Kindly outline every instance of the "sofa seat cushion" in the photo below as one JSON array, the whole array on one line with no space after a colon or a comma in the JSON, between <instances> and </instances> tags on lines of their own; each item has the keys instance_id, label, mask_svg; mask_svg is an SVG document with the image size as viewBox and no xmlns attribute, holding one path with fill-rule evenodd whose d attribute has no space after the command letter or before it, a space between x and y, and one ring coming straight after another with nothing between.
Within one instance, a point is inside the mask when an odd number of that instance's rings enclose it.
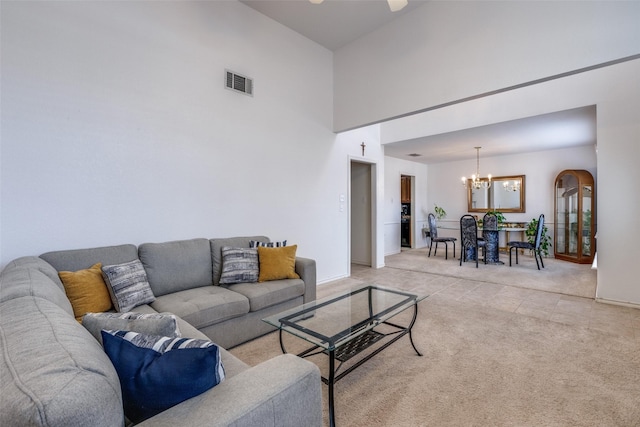
<instances>
[{"instance_id":1,"label":"sofa seat cushion","mask_svg":"<svg viewBox=\"0 0 640 427\"><path fill-rule=\"evenodd\" d=\"M249 312L250 307L248 298L240 294L218 286L203 286L157 297L151 306L154 310L161 312L169 312L178 316L198 329L236 317L244 315Z\"/></svg>"},{"instance_id":2,"label":"sofa seat cushion","mask_svg":"<svg viewBox=\"0 0 640 427\"><path fill-rule=\"evenodd\" d=\"M52 302L36 297L27 296L0 303L0 416L0 426L46 425L51 426L109 426L124 425L120 384L116 371L99 343L70 314Z\"/></svg>"},{"instance_id":3,"label":"sofa seat cushion","mask_svg":"<svg viewBox=\"0 0 640 427\"><path fill-rule=\"evenodd\" d=\"M221 358L225 373L225 378L230 378L250 368L251 367L230 353L222 347L220 347ZM206 335L196 328L179 317L177 317L178 326L182 337L201 339L209 339ZM136 307L137 312L146 314L157 313L153 308L148 305Z\"/></svg>"},{"instance_id":4,"label":"sofa seat cushion","mask_svg":"<svg viewBox=\"0 0 640 427\"><path fill-rule=\"evenodd\" d=\"M258 283L242 283L230 285L225 285L224 287L247 298L250 305L250 311L254 312L304 295L305 285L301 279L284 279Z\"/></svg>"}]
</instances>

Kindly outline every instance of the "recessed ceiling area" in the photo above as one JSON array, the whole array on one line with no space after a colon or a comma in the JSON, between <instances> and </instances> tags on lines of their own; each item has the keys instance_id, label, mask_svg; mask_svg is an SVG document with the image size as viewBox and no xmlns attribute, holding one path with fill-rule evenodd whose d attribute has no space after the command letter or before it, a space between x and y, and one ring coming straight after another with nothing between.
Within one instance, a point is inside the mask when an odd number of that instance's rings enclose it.
<instances>
[{"instance_id":1,"label":"recessed ceiling area","mask_svg":"<svg viewBox=\"0 0 640 427\"><path fill-rule=\"evenodd\" d=\"M471 159L477 157L474 147L481 146L480 157L490 157L581 146L595 145L597 141L596 136L596 106L587 106L578 108L484 126L385 144L384 147L386 156L428 164Z\"/></svg>"}]
</instances>

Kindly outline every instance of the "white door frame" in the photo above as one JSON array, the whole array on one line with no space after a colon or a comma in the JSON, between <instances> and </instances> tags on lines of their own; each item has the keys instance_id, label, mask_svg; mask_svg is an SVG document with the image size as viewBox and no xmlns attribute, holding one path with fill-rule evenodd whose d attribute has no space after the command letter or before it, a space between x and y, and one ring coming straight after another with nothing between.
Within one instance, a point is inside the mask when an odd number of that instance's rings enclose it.
<instances>
[{"instance_id":1,"label":"white door frame","mask_svg":"<svg viewBox=\"0 0 640 427\"><path fill-rule=\"evenodd\" d=\"M351 198L352 194L351 181L351 171L352 163L359 163L369 165L371 172L371 191L370 198L371 220L371 228L370 232L371 242L371 268L379 268L377 255L378 241L378 215L377 211L378 165L376 161L364 158L349 156L348 161L349 161L348 168L348 192L347 190L348 222L347 227L349 235L347 253L349 253L347 267L348 276L351 276L351 229L352 213Z\"/></svg>"}]
</instances>

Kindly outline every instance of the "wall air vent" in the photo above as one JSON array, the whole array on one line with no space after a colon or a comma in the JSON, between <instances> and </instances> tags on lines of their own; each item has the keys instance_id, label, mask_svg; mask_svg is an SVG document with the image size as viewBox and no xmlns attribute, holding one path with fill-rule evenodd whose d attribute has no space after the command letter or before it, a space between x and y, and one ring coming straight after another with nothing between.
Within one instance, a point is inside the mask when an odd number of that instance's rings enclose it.
<instances>
[{"instance_id":1,"label":"wall air vent","mask_svg":"<svg viewBox=\"0 0 640 427\"><path fill-rule=\"evenodd\" d=\"M225 87L232 90L240 92L247 95L253 96L253 81L252 79L233 72L225 69L226 76Z\"/></svg>"}]
</instances>

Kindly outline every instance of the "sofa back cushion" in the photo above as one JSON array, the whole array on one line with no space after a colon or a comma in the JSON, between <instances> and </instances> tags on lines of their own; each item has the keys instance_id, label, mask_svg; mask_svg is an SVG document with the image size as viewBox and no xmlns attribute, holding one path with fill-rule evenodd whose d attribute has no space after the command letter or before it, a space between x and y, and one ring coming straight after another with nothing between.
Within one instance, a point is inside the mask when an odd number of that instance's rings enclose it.
<instances>
[{"instance_id":1,"label":"sofa back cushion","mask_svg":"<svg viewBox=\"0 0 640 427\"><path fill-rule=\"evenodd\" d=\"M213 283L211 252L208 240L203 238L184 240L161 243L146 243L139 246L138 254L147 273L148 280L153 292L156 297L180 291L209 285Z\"/></svg>"},{"instance_id":2,"label":"sofa back cushion","mask_svg":"<svg viewBox=\"0 0 640 427\"><path fill-rule=\"evenodd\" d=\"M52 265L41 258L36 256L25 256L15 259L8 263L3 271L7 271L13 269L33 269L39 271L48 277L64 292L64 286L59 277L58 272Z\"/></svg>"},{"instance_id":3,"label":"sofa back cushion","mask_svg":"<svg viewBox=\"0 0 640 427\"><path fill-rule=\"evenodd\" d=\"M52 302L39 297L25 296L0 303L0 370L0 426L115 426L124 424L120 383L116 371L99 343L68 313Z\"/></svg>"},{"instance_id":4,"label":"sofa back cushion","mask_svg":"<svg viewBox=\"0 0 640 427\"><path fill-rule=\"evenodd\" d=\"M222 247L241 248L250 248L250 243L253 239L255 241L270 242L269 238L265 236L249 236L247 237L217 238L210 239L210 249L213 271L213 281L214 285L219 285L220 279L222 272Z\"/></svg>"},{"instance_id":5,"label":"sofa back cushion","mask_svg":"<svg viewBox=\"0 0 640 427\"><path fill-rule=\"evenodd\" d=\"M66 294L55 269L43 260L36 257L24 257L13 261L7 265L0 275L0 302L4 302L17 298L27 296L33 296L46 299L54 303L72 316L74 311Z\"/></svg>"},{"instance_id":6,"label":"sofa back cushion","mask_svg":"<svg viewBox=\"0 0 640 427\"><path fill-rule=\"evenodd\" d=\"M126 244L122 245L72 250L52 251L39 256L50 264L58 271L76 271L89 268L95 264L100 262L104 266L119 264L132 261L138 258L138 252L136 246L131 244Z\"/></svg>"}]
</instances>

